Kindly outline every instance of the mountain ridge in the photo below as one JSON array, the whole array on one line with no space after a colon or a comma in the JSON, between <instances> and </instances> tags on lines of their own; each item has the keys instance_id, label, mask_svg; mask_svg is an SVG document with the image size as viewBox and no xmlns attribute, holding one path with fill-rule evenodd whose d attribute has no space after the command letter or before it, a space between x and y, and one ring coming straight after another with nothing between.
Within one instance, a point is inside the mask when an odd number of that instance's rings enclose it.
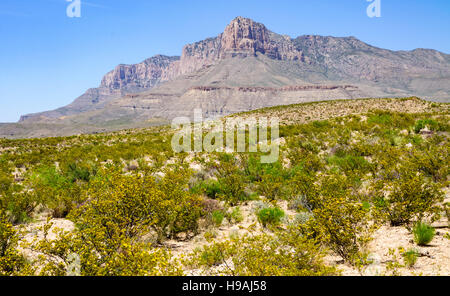
<instances>
[{"instance_id":1,"label":"mountain ridge","mask_svg":"<svg viewBox=\"0 0 450 296\"><path fill-rule=\"evenodd\" d=\"M207 105L206 113L221 116L236 112L246 111L250 108L271 106L278 103L289 104L311 100L371 97L397 97L420 96L426 99L448 102L450 97L450 55L431 49L417 49L409 51L393 51L372 46L354 37L341 37L310 35L301 35L294 38L272 32L264 25L247 18L237 17L218 36L185 45L180 56L156 55L137 64L120 64L104 76L99 87L91 89L67 106L55 110L21 116L20 123L41 122L70 123L67 119L78 121L75 117L87 112L96 112L100 114L112 114L104 108L138 109L141 105L146 112L136 116L144 118L164 118L168 120L177 115L185 115L190 109ZM316 85L316 92L298 90L297 98L279 92L270 100L269 96L274 94L264 89L254 98L245 97L239 98L243 93L231 89L211 90L207 97L200 88L217 87L256 87L267 88L298 87ZM329 86L351 86L353 91L330 91ZM222 110L213 110L213 104L222 104ZM195 99L196 94L204 100ZM131 112L120 110L119 114ZM322 86L324 93L318 93ZM222 102L216 97L222 96ZM106 121L112 118L104 117Z\"/></svg>"}]
</instances>

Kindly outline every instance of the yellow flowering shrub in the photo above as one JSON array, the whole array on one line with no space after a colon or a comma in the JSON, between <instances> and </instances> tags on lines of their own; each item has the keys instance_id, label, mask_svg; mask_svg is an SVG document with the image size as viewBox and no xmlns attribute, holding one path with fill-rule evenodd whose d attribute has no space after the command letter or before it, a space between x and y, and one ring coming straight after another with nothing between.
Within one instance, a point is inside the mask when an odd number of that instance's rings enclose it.
<instances>
[{"instance_id":1,"label":"yellow flowering shrub","mask_svg":"<svg viewBox=\"0 0 450 296\"><path fill-rule=\"evenodd\" d=\"M207 274L227 275L238 276L324 276L337 275L338 271L334 268L325 265L322 260L325 254L325 249L321 247L316 240L304 238L297 229L292 228L287 231L281 231L271 234L255 234L251 233L240 237L234 237L226 241L213 243L198 249L193 252L187 262L188 267L192 268L201 269Z\"/></svg>"},{"instance_id":2,"label":"yellow flowering shrub","mask_svg":"<svg viewBox=\"0 0 450 296\"><path fill-rule=\"evenodd\" d=\"M43 274L57 275L66 274L68 265L70 265L71 254L76 254L80 259L80 275L174 275L182 273L175 261L171 260L171 255L163 249L156 248L149 242L141 239L155 230L158 242L178 231L196 230L197 221L201 214L199 199L191 195L185 188L186 180L189 176L186 172L168 171L165 177L157 182L152 176L141 176L137 174L126 176L115 170L108 170L93 181L87 193L88 197L84 205L71 213L69 217L76 223L77 229L72 233L59 233L59 238L53 241L45 240L37 243L36 249L46 255L41 258L45 267L42 271Z\"/></svg>"},{"instance_id":3,"label":"yellow flowering shrub","mask_svg":"<svg viewBox=\"0 0 450 296\"><path fill-rule=\"evenodd\" d=\"M375 186L378 192L377 197L377 205L387 218L392 226L398 226L408 224L415 221L420 221L426 218L433 220L439 218L442 208L440 205L444 199L444 195L439 189L438 185L428 180L421 174L415 171L402 168L400 173L390 173L395 176L391 178L384 178L378 181Z\"/></svg>"},{"instance_id":4,"label":"yellow flowering shrub","mask_svg":"<svg viewBox=\"0 0 450 296\"><path fill-rule=\"evenodd\" d=\"M13 225L9 222L7 217L3 210L0 209L0 276L27 275L32 273L32 268L24 257L17 250L18 242L19 238L18 237L17 232L13 227Z\"/></svg>"},{"instance_id":5,"label":"yellow flowering shrub","mask_svg":"<svg viewBox=\"0 0 450 296\"><path fill-rule=\"evenodd\" d=\"M342 176L329 176L321 180L320 188L315 189L319 194L310 196L308 203L312 205L312 211L313 219L309 219L303 227L306 235L310 237L318 237L322 243L327 246L346 261L352 263L357 263L365 259L364 249L371 238L371 234L377 229L376 216L370 204L362 200L359 195L354 193L352 189L348 184L347 178Z\"/></svg>"}]
</instances>

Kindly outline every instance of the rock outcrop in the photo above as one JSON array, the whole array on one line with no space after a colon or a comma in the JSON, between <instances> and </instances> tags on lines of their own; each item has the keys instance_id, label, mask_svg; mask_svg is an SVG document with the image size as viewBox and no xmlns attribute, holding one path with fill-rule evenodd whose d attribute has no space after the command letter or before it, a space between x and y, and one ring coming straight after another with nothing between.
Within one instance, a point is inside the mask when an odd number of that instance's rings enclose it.
<instances>
[{"instance_id":1,"label":"rock outcrop","mask_svg":"<svg viewBox=\"0 0 450 296\"><path fill-rule=\"evenodd\" d=\"M157 85L162 82L167 81L175 77L177 74L173 69L172 64L177 61L179 61L179 57L171 57L160 55L158 55L148 59L141 63L132 65L118 65L115 69L104 76L101 83L100 88L106 88L112 90L123 90L134 91L144 89L149 89Z\"/></svg>"},{"instance_id":2,"label":"rock outcrop","mask_svg":"<svg viewBox=\"0 0 450 296\"><path fill-rule=\"evenodd\" d=\"M267 29L265 25L243 17L237 17L225 28L224 32L215 38L211 38L184 46L180 62L180 74L184 74L196 71L205 66L213 64L217 60L237 57L242 58L251 56L255 56L259 53L265 55L270 58L280 60L296 60L305 61L305 57L301 51L297 50L294 43L290 37L276 34Z\"/></svg>"}]
</instances>

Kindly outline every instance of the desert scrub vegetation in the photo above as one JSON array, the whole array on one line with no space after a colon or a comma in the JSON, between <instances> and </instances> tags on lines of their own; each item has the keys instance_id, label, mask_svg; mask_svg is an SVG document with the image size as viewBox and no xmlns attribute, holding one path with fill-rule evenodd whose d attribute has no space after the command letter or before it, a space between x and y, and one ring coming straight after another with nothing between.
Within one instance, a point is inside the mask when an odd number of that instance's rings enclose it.
<instances>
[{"instance_id":1,"label":"desert scrub vegetation","mask_svg":"<svg viewBox=\"0 0 450 296\"><path fill-rule=\"evenodd\" d=\"M427 224L422 222L418 222L414 227L412 231L413 231L414 236L414 240L418 246L425 246L429 244L433 239L434 238L436 233L435 229L431 226Z\"/></svg>"},{"instance_id":2,"label":"desert scrub vegetation","mask_svg":"<svg viewBox=\"0 0 450 296\"><path fill-rule=\"evenodd\" d=\"M420 222L429 224L448 217L449 207L444 204L446 197L443 190L449 186L449 141L448 104L437 104L431 108L428 103L416 99L396 100L381 100L343 101L271 108L251 112L255 114L280 116L282 124L280 128L281 143L279 160L272 164L261 164L260 153L174 153L171 148L171 130L167 127L131 130L112 133L58 138L13 140L0 139L0 252L0 273L8 275L24 274L67 275L75 254L80 258L80 275L176 275L198 270L205 274L250 275L339 275L335 263L325 262L324 257L332 255L353 266L368 265L369 245L379 227L406 227L409 231ZM43 237L21 247L25 234L23 229L48 219ZM70 220L74 225L74 230L50 230L54 219ZM195 244L196 252L179 254L171 246L174 239L180 244ZM304 114L312 110L321 117L306 120ZM236 229L233 236L221 235L220 230ZM39 258L28 258L24 249L40 254Z\"/></svg>"},{"instance_id":3,"label":"desert scrub vegetation","mask_svg":"<svg viewBox=\"0 0 450 296\"><path fill-rule=\"evenodd\" d=\"M303 227L304 234L310 237L319 237L323 243L346 261L353 264L364 262L366 257L365 248L370 241L372 233L377 229L379 222L376 209L362 197L355 193L348 179L339 175L322 178L320 185L316 185L316 188L311 188L317 192L309 197L308 201L312 214L313 219L308 219Z\"/></svg>"},{"instance_id":4,"label":"desert scrub vegetation","mask_svg":"<svg viewBox=\"0 0 450 296\"><path fill-rule=\"evenodd\" d=\"M163 249L153 248L152 244L145 241L141 237L152 229L156 232L156 242L161 243L163 239L175 234L180 231L196 231L198 218L201 214L199 200L189 194L184 188L186 182L186 176L175 172L168 172L165 178L157 183L152 176L142 177L137 175L125 176L116 171L109 170L101 173L100 178L96 179L88 193L89 197L83 205L71 213L70 217L78 227L74 233L59 233L59 239L52 241L45 239L35 246L38 251L44 254L44 261L48 261L42 271L43 274L58 275L65 274L65 267L70 254L80 255L81 275L147 275L180 274L181 272L171 261L170 254ZM55 256L59 260L52 260Z\"/></svg>"},{"instance_id":5,"label":"desert scrub vegetation","mask_svg":"<svg viewBox=\"0 0 450 296\"><path fill-rule=\"evenodd\" d=\"M442 209L440 205L444 199L443 193L439 189L438 185L428 180L421 174L416 171L412 171L407 168L403 168L397 171L390 172L388 176L378 181L377 187L382 188L377 203L381 211L386 214L388 221L394 226L398 226L408 224L413 220L418 221L428 218L433 221L440 216ZM383 194L388 187L387 196Z\"/></svg>"},{"instance_id":6,"label":"desert scrub vegetation","mask_svg":"<svg viewBox=\"0 0 450 296\"><path fill-rule=\"evenodd\" d=\"M283 210L277 207L266 207L257 211L256 214L258 218L258 220L262 225L263 227L272 226L276 226L280 224L283 217L285 217L285 214Z\"/></svg>"},{"instance_id":7,"label":"desert scrub vegetation","mask_svg":"<svg viewBox=\"0 0 450 296\"><path fill-rule=\"evenodd\" d=\"M404 264L408 267L411 268L416 264L417 260L420 255L418 251L414 249L409 249L411 250L405 251L402 255L404 260Z\"/></svg>"},{"instance_id":8,"label":"desert scrub vegetation","mask_svg":"<svg viewBox=\"0 0 450 296\"><path fill-rule=\"evenodd\" d=\"M198 269L208 274L212 273L210 269L215 267L213 274L218 275L247 276L327 276L340 274L335 268L327 266L323 261L326 251L319 244L299 234L300 232L294 229L288 229L287 231L277 232L270 234L255 234L251 233L244 236L232 238L226 241L211 243L195 250L185 262L188 267Z\"/></svg>"},{"instance_id":9,"label":"desert scrub vegetation","mask_svg":"<svg viewBox=\"0 0 450 296\"><path fill-rule=\"evenodd\" d=\"M26 259L17 249L19 237L18 232L9 221L4 211L0 209L0 276L25 275L32 275L33 271L32 267Z\"/></svg>"}]
</instances>

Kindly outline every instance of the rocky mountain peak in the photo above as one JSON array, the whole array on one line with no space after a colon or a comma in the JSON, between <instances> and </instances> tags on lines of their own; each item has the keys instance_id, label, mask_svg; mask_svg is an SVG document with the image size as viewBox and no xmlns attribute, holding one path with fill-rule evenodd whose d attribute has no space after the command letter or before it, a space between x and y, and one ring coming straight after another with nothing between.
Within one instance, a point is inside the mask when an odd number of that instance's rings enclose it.
<instances>
[{"instance_id":1,"label":"rocky mountain peak","mask_svg":"<svg viewBox=\"0 0 450 296\"><path fill-rule=\"evenodd\" d=\"M224 33L220 35L221 49L221 57L228 57L238 54L256 54L256 52L260 52L264 53L268 44L270 41L270 31L262 24L247 18L237 17L225 28Z\"/></svg>"}]
</instances>

